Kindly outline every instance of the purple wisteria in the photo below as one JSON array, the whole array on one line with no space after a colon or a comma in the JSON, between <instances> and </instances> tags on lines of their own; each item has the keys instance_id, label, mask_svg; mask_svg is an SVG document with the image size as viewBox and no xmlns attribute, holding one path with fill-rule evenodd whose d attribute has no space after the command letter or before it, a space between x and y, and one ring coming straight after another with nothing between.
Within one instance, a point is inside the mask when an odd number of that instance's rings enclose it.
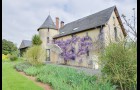
<instances>
[{"instance_id":1,"label":"purple wisteria","mask_svg":"<svg viewBox=\"0 0 140 90\"><path fill-rule=\"evenodd\" d=\"M81 38L76 36L74 36L70 39L64 40L66 41L60 40L56 40L54 43L58 45L62 50L63 52L61 53L62 59L63 57L65 61L70 60L75 60L77 56L78 57L84 54L85 54L91 50L93 45L92 43L92 39L87 35L87 36ZM78 44L78 51L76 51L76 44Z\"/></svg>"}]
</instances>

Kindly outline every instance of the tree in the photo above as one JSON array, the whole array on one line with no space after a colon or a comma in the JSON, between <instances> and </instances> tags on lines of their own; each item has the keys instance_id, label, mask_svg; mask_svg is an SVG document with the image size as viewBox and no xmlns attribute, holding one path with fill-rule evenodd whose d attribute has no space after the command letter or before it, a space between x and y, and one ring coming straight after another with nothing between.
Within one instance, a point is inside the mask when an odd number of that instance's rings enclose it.
<instances>
[{"instance_id":1,"label":"tree","mask_svg":"<svg viewBox=\"0 0 140 90\"><path fill-rule=\"evenodd\" d=\"M5 39L3 39L2 42L2 54L6 54L4 55L8 54L12 54L12 53L17 51L17 46L12 42Z\"/></svg>"},{"instance_id":2,"label":"tree","mask_svg":"<svg viewBox=\"0 0 140 90\"><path fill-rule=\"evenodd\" d=\"M40 40L40 36L35 34L32 38L32 44L35 45L41 45L42 43L41 38Z\"/></svg>"},{"instance_id":3,"label":"tree","mask_svg":"<svg viewBox=\"0 0 140 90\"><path fill-rule=\"evenodd\" d=\"M133 17L133 21L129 19L127 20L125 15L123 13L122 16L123 20L124 18L125 23L123 24L127 25L125 26L129 28L127 29L126 30L128 34L129 40L130 38L133 42L137 42L137 29L135 23L136 25L136 19L135 12L135 8L131 9L134 11L134 15L131 17ZM133 22L133 24L130 23ZM131 36L130 37L130 35L131 35ZM133 37L133 38L132 39L132 37Z\"/></svg>"}]
</instances>

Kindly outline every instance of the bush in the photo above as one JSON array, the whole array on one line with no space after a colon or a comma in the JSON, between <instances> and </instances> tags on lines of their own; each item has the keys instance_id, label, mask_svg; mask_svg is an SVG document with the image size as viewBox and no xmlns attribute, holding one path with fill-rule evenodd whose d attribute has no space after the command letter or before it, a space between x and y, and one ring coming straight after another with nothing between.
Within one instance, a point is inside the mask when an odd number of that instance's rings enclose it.
<instances>
[{"instance_id":1,"label":"bush","mask_svg":"<svg viewBox=\"0 0 140 90\"><path fill-rule=\"evenodd\" d=\"M37 65L42 64L45 62L46 58L46 52L44 48L40 46L34 46L28 49L27 50L24 55L24 56L27 60L27 61L33 65Z\"/></svg>"},{"instance_id":2,"label":"bush","mask_svg":"<svg viewBox=\"0 0 140 90\"><path fill-rule=\"evenodd\" d=\"M106 49L105 47L105 52L101 54L100 58L102 66L102 74L105 76L109 77L110 81L114 84L118 85L121 89L122 90L126 89L128 90L132 89L132 87L136 88L137 78L137 61L136 57L137 53L135 45L131 45L130 47L125 47L123 42L121 42L116 44L114 43L110 44Z\"/></svg>"},{"instance_id":3,"label":"bush","mask_svg":"<svg viewBox=\"0 0 140 90\"><path fill-rule=\"evenodd\" d=\"M15 61L19 58L15 55L10 55L10 59L11 61Z\"/></svg>"},{"instance_id":4,"label":"bush","mask_svg":"<svg viewBox=\"0 0 140 90\"><path fill-rule=\"evenodd\" d=\"M31 68L31 64L27 63L29 62L23 62L25 63L20 63L15 65L14 68L18 71L23 71L29 68L30 66Z\"/></svg>"},{"instance_id":5,"label":"bush","mask_svg":"<svg viewBox=\"0 0 140 90\"><path fill-rule=\"evenodd\" d=\"M2 61L8 61L9 59L9 53L8 55L2 54Z\"/></svg>"},{"instance_id":6,"label":"bush","mask_svg":"<svg viewBox=\"0 0 140 90\"><path fill-rule=\"evenodd\" d=\"M11 61L15 61L18 60L18 55L19 53L17 49L16 51L12 52L10 56L9 54L9 57Z\"/></svg>"},{"instance_id":7,"label":"bush","mask_svg":"<svg viewBox=\"0 0 140 90\"><path fill-rule=\"evenodd\" d=\"M31 67L30 67L24 70L24 72L28 75L33 76L37 76L35 75L39 74L39 70L34 66L33 66Z\"/></svg>"}]
</instances>

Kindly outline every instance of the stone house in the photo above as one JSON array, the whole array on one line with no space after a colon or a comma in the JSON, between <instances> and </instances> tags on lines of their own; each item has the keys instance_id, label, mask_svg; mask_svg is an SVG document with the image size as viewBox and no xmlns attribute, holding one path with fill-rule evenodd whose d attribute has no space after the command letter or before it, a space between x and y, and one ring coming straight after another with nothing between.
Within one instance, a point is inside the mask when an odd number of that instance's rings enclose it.
<instances>
[{"instance_id":1,"label":"stone house","mask_svg":"<svg viewBox=\"0 0 140 90\"><path fill-rule=\"evenodd\" d=\"M100 46L105 47L111 42L116 42L119 40L123 40L126 35L126 33L120 17L117 9L116 6L112 6L114 7L111 7L96 13L77 20L66 24L64 26L64 22L62 20L60 23L60 29L59 26L59 19L60 18L56 17L56 24L54 24L54 23L50 15L49 15L45 21L37 30L38 31L42 41L43 41L42 45L45 49L46 48L48 54L47 56L49 61L53 63L57 63L62 64L67 63L69 65L80 66L87 67L91 67L96 68L96 65L98 68L98 62L97 64L98 59L98 55L100 51L96 50L95 46ZM87 51L83 54L78 57L77 56L78 50L80 50L79 46L80 44L82 48L84 46L80 43L85 43L80 41L83 37L87 38L88 37L92 40L87 43L88 46L89 42L92 42L92 46L86 47L91 48L93 45L93 48ZM74 52L76 56L75 56L73 60L66 60L66 62L65 63L65 59L64 51L61 47L67 46L68 47L70 51L70 46L69 46L70 44L72 48L74 48L75 52ZM57 41L62 42L67 41L72 39L73 37L77 37L80 39L75 42L76 43L71 44L70 43L66 45L60 46L56 43L55 42ZM100 41L100 45L96 43L98 42L96 41ZM63 53L63 57L59 54L62 53ZM71 54L70 54L66 56L69 57L69 55L73 55Z\"/></svg>"}]
</instances>

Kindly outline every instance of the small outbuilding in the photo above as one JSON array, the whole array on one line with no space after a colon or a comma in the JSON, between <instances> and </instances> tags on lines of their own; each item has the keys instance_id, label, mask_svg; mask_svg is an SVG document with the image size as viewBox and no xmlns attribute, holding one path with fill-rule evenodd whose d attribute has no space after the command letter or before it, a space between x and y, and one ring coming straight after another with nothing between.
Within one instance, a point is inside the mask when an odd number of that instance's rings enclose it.
<instances>
[{"instance_id":1,"label":"small outbuilding","mask_svg":"<svg viewBox=\"0 0 140 90\"><path fill-rule=\"evenodd\" d=\"M32 42L28 40L22 40L21 44L19 48L20 54L21 57L23 54L27 49L28 48L32 45Z\"/></svg>"}]
</instances>

